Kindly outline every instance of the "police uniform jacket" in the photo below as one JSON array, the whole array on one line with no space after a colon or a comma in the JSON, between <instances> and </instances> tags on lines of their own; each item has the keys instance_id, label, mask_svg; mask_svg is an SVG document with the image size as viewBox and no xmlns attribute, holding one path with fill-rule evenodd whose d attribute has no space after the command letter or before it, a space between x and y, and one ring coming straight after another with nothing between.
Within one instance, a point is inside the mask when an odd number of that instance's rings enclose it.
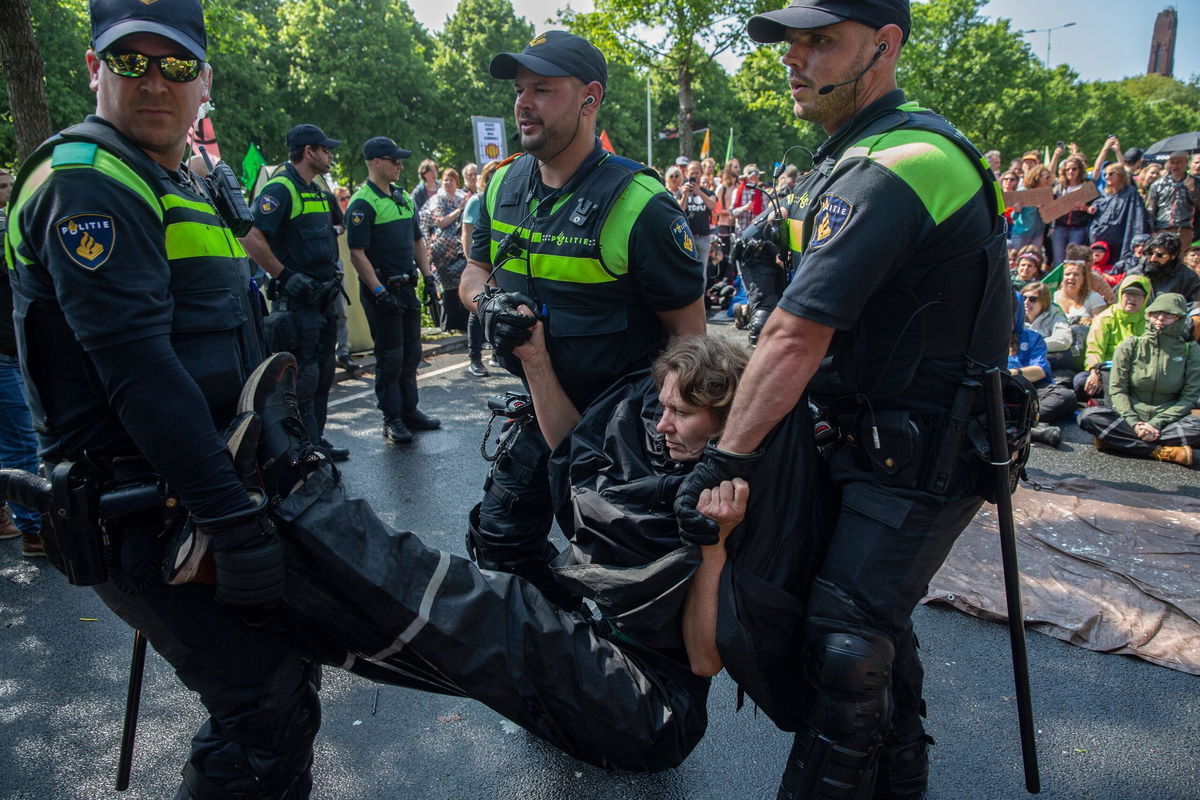
<instances>
[{"instance_id":1,"label":"police uniform jacket","mask_svg":"<svg viewBox=\"0 0 1200 800\"><path fill-rule=\"evenodd\" d=\"M994 177L974 147L944 119L906 100L903 91L896 89L859 113L815 152L812 171L798 182L790 198L789 218L783 230L786 247L791 250L795 274L778 307L836 330L828 355L809 388L822 403L838 398L868 399L872 406L938 414L948 409L970 361L993 367L1004 363L1011 322L998 189Z\"/></svg>"},{"instance_id":2,"label":"police uniform jacket","mask_svg":"<svg viewBox=\"0 0 1200 800\"><path fill-rule=\"evenodd\" d=\"M243 382L264 356L259 299L244 251L190 172L165 170L97 116L68 129L34 152L17 181L5 251L14 297L14 325L31 408L46 463L143 454L197 514L216 516L248 503L217 430L232 418Z\"/></svg>"},{"instance_id":3,"label":"police uniform jacket","mask_svg":"<svg viewBox=\"0 0 1200 800\"><path fill-rule=\"evenodd\" d=\"M533 155L519 155L498 169L488 186L473 235L471 258L498 266L494 279L502 289L529 294L545 322L547 348L564 391L580 410L617 378L648 365L665 343L665 332L655 312L680 309L694 302L703 293L704 277L696 243L679 207L654 176L640 164L605 152L597 142L592 152L567 184L556 190L542 185ZM504 366L520 376L519 360L508 356Z\"/></svg>"},{"instance_id":4,"label":"police uniform jacket","mask_svg":"<svg viewBox=\"0 0 1200 800\"><path fill-rule=\"evenodd\" d=\"M336 272L338 254L330 207L329 194L314 182L305 183L292 164L288 163L263 188L253 207L254 225L261 230L269 242L273 253L285 267L302 273L320 282L332 280Z\"/></svg>"},{"instance_id":5,"label":"police uniform jacket","mask_svg":"<svg viewBox=\"0 0 1200 800\"><path fill-rule=\"evenodd\" d=\"M401 276L409 279L398 295L408 306L414 308L419 306L415 293L416 271L414 256L415 244L422 236L415 208L408 194L392 184L386 193L368 180L352 197L346 212L348 248L363 250L381 283L388 287L390 278Z\"/></svg>"}]
</instances>

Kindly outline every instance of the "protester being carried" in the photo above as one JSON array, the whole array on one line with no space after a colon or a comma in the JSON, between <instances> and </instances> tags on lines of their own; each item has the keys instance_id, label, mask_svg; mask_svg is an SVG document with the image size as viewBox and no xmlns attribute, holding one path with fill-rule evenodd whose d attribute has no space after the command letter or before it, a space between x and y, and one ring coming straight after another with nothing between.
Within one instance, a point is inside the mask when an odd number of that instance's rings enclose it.
<instances>
[{"instance_id":1,"label":"protester being carried","mask_svg":"<svg viewBox=\"0 0 1200 800\"><path fill-rule=\"evenodd\" d=\"M1186 304L1183 297L1174 293L1166 293L1156 298L1146 310L1148 324L1144 332L1122 342L1113 354L1110 387L1111 406L1097 406L1084 410L1078 421L1080 428L1094 435L1097 449L1136 457L1156 459L1191 467L1196 465L1193 448L1200 444L1200 418L1191 413L1200 397L1200 344L1182 339Z\"/></svg>"},{"instance_id":2,"label":"protester being carried","mask_svg":"<svg viewBox=\"0 0 1200 800\"><path fill-rule=\"evenodd\" d=\"M1117 303L1101 312L1092 322L1088 337L1085 358L1085 371L1076 374L1073 383L1077 398L1081 402L1088 402L1103 397L1105 392L1103 376L1107 373L1117 346L1128 337L1140 335L1146 328L1146 318L1143 310L1146 302L1152 291L1149 279L1140 275L1130 275L1120 284Z\"/></svg>"}]
</instances>

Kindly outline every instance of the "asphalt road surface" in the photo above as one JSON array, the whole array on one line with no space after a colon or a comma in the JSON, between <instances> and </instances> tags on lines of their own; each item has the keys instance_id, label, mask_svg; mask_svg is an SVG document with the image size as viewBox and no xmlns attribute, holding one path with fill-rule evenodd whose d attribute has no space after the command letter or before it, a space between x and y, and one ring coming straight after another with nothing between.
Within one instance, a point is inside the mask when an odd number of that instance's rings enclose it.
<instances>
[{"instance_id":1,"label":"asphalt road surface","mask_svg":"<svg viewBox=\"0 0 1200 800\"><path fill-rule=\"evenodd\" d=\"M332 800L379 798L449 800L731 800L773 797L791 739L749 705L737 712L735 687L722 675L713 682L708 735L681 767L661 774L608 773L565 756L473 701L421 694L325 669L322 693L324 720L317 742L314 797ZM0 545L0 799L77 800L120 796L113 789L132 634L89 590L72 587L43 560L22 559L16 539ZM1130 658L1094 653L1031 631L1029 649L1044 798L1178 800L1200 797L1200 703L1196 678ZM466 374L464 353L435 356L421 374L422 409L443 419L442 430L419 434L413 445L400 447L383 442L369 379L347 381L336 386L327 435L354 453L342 469L346 481L391 523L416 531L431 545L462 554L466 511L479 498L486 466L479 454L486 396L518 386L507 374L478 380ZM920 607L915 618L927 672L928 730L935 739L929 800L993 800L1024 796L1006 628L949 610ZM199 703L175 679L167 663L150 651L129 798L172 798L191 735L205 717ZM1084 475L1121 488L1151 489L1200 496L1199 473L1171 465L1099 456L1079 429L1068 424L1064 446L1056 452L1039 445L1031 462L1033 475Z\"/></svg>"}]
</instances>

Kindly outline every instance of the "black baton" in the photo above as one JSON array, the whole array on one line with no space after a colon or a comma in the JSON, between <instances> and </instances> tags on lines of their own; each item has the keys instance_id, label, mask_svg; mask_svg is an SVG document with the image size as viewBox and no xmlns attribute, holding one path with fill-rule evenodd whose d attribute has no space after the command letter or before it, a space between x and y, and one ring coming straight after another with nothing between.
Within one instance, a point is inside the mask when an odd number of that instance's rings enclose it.
<instances>
[{"instance_id":1,"label":"black baton","mask_svg":"<svg viewBox=\"0 0 1200 800\"><path fill-rule=\"evenodd\" d=\"M1041 788L1037 756L1020 588L1020 580L1010 486L1010 463L1008 459L1008 441L999 369L990 369L984 377L990 461L996 488L998 529L1000 539L1011 649L1026 788L1030 794L1039 793Z\"/></svg>"},{"instance_id":2,"label":"black baton","mask_svg":"<svg viewBox=\"0 0 1200 800\"><path fill-rule=\"evenodd\" d=\"M129 785L142 686L147 642L140 629L135 629L125 710L115 786L116 791L125 791Z\"/></svg>"}]
</instances>

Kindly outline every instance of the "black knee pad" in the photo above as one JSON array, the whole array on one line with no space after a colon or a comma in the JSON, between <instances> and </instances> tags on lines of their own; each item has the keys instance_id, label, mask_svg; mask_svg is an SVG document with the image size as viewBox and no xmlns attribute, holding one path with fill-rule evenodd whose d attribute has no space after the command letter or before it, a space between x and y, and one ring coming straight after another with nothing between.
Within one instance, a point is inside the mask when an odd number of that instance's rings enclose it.
<instances>
[{"instance_id":1,"label":"black knee pad","mask_svg":"<svg viewBox=\"0 0 1200 800\"><path fill-rule=\"evenodd\" d=\"M823 634L812 639L807 646L806 674L812 693L809 721L816 730L836 741L848 737L871 736L880 732L890 719L890 672L895 648L889 637L865 631L847 632Z\"/></svg>"}]
</instances>

